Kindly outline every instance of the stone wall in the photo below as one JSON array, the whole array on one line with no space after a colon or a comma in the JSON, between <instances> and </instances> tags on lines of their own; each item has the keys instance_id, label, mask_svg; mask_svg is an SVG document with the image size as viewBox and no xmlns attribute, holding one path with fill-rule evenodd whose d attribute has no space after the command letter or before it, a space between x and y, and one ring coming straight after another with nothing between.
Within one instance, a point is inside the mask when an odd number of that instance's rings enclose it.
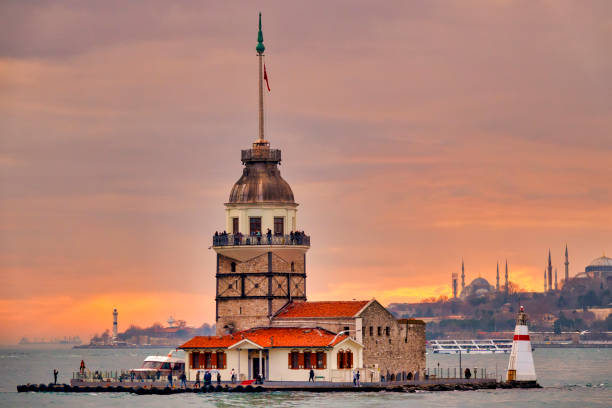
<instances>
[{"instance_id":1,"label":"stone wall","mask_svg":"<svg viewBox=\"0 0 612 408\"><path fill-rule=\"evenodd\" d=\"M403 372L412 372L425 368L425 323L419 320L404 319L397 321L392 314L375 300L363 311L359 317L319 318L321 317L273 319L270 324L276 327L320 327L338 333L348 327L353 338L361 338L364 346L363 355L364 367L370 368L378 367L382 375L396 375ZM361 333L356 333L357 319L362 319Z\"/></svg>"},{"instance_id":2,"label":"stone wall","mask_svg":"<svg viewBox=\"0 0 612 408\"><path fill-rule=\"evenodd\" d=\"M270 322L268 316L274 314L288 302L289 298L305 297L305 277L301 276L304 272L304 256L300 255L289 259L285 259L272 251L271 257L267 252L243 262L222 255L218 255L218 273L222 275L217 277L217 317L216 326L218 335L259 326L268 326ZM233 263L236 271L231 271Z\"/></svg>"}]
</instances>

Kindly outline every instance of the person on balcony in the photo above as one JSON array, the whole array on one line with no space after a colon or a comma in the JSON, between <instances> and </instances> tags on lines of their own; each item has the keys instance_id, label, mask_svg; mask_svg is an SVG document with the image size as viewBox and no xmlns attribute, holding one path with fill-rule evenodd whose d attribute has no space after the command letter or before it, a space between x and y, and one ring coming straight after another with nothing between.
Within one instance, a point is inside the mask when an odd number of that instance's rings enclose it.
<instances>
[{"instance_id":1,"label":"person on balcony","mask_svg":"<svg viewBox=\"0 0 612 408\"><path fill-rule=\"evenodd\" d=\"M271 245L272 243L272 233L270 229L268 227L266 235L268 243L268 245Z\"/></svg>"},{"instance_id":2,"label":"person on balcony","mask_svg":"<svg viewBox=\"0 0 612 408\"><path fill-rule=\"evenodd\" d=\"M290 242L292 246L294 244L295 236L293 231L291 231L290 234Z\"/></svg>"},{"instance_id":3,"label":"person on balcony","mask_svg":"<svg viewBox=\"0 0 612 408\"><path fill-rule=\"evenodd\" d=\"M260 245L261 243L261 241L262 235L260 231L256 231L255 236L256 234L257 240L257 244Z\"/></svg>"}]
</instances>

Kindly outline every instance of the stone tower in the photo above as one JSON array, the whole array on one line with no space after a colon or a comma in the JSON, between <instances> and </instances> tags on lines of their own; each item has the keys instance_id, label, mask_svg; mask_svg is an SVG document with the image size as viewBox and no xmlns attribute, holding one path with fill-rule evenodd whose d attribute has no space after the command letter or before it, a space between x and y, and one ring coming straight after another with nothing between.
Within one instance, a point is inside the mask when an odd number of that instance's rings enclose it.
<instances>
[{"instance_id":1,"label":"stone tower","mask_svg":"<svg viewBox=\"0 0 612 408\"><path fill-rule=\"evenodd\" d=\"M215 234L212 247L217 252L216 273L216 330L218 335L229 333L254 327L269 326L271 317L289 301L306 301L306 253L310 245L310 237L297 232L297 204L290 186L280 175L281 150L270 148L270 143L264 138L263 113L263 83L265 72L263 65L264 48L260 14L257 51L259 66L259 136L250 149L241 151L241 160L244 167L240 179L234 184L228 201L225 205L226 221L226 233Z\"/></svg>"}]
</instances>

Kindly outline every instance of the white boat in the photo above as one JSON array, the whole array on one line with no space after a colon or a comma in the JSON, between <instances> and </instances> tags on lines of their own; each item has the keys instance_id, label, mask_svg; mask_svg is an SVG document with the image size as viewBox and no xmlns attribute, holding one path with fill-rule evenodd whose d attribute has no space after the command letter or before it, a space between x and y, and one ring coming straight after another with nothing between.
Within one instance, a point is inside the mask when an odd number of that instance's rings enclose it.
<instances>
[{"instance_id":1,"label":"white boat","mask_svg":"<svg viewBox=\"0 0 612 408\"><path fill-rule=\"evenodd\" d=\"M156 378L165 378L171 371L174 376L179 376L185 371L185 360L183 359L172 356L173 350L166 356L149 356L145 358L143 365L139 368L130 370L130 373L133 373L135 378L139 379Z\"/></svg>"},{"instance_id":2,"label":"white boat","mask_svg":"<svg viewBox=\"0 0 612 408\"><path fill-rule=\"evenodd\" d=\"M512 346L512 340L496 339L491 339L487 340L430 340L428 343L428 347L433 354L456 354L460 353L471 354L505 354L510 353Z\"/></svg>"}]
</instances>

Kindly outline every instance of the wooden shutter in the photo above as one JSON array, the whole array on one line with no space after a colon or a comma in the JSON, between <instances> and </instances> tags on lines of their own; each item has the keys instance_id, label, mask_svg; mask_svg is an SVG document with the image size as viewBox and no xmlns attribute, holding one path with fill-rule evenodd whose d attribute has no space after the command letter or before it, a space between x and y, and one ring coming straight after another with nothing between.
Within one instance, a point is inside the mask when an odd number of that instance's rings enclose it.
<instances>
[{"instance_id":1,"label":"wooden shutter","mask_svg":"<svg viewBox=\"0 0 612 408\"><path fill-rule=\"evenodd\" d=\"M345 354L341 351L338 351L337 356L337 368L339 369L343 368L343 354Z\"/></svg>"},{"instance_id":2,"label":"wooden shutter","mask_svg":"<svg viewBox=\"0 0 612 408\"><path fill-rule=\"evenodd\" d=\"M347 362L348 352L344 352L346 353L343 353L343 368L347 368L348 366Z\"/></svg>"},{"instance_id":3,"label":"wooden shutter","mask_svg":"<svg viewBox=\"0 0 612 408\"><path fill-rule=\"evenodd\" d=\"M222 355L222 365L223 363L222 369L226 369L227 367L227 356L225 352L223 352Z\"/></svg>"},{"instance_id":4,"label":"wooden shutter","mask_svg":"<svg viewBox=\"0 0 612 408\"><path fill-rule=\"evenodd\" d=\"M199 354L198 352L195 352L191 353L191 368L194 369L198 369L199 367Z\"/></svg>"},{"instance_id":5,"label":"wooden shutter","mask_svg":"<svg viewBox=\"0 0 612 408\"><path fill-rule=\"evenodd\" d=\"M211 368L217 368L217 353L211 353Z\"/></svg>"},{"instance_id":6,"label":"wooden shutter","mask_svg":"<svg viewBox=\"0 0 612 408\"><path fill-rule=\"evenodd\" d=\"M347 351L347 368L353 368L353 355L351 351Z\"/></svg>"},{"instance_id":7,"label":"wooden shutter","mask_svg":"<svg viewBox=\"0 0 612 408\"><path fill-rule=\"evenodd\" d=\"M317 365L317 356L315 352L312 352L310 356L311 360L311 368L318 368Z\"/></svg>"},{"instance_id":8,"label":"wooden shutter","mask_svg":"<svg viewBox=\"0 0 612 408\"><path fill-rule=\"evenodd\" d=\"M322 354L323 367L324 369L327 368L326 354L324 351Z\"/></svg>"},{"instance_id":9,"label":"wooden shutter","mask_svg":"<svg viewBox=\"0 0 612 408\"><path fill-rule=\"evenodd\" d=\"M288 368L291 369L292 367L292 354L290 351L288 354Z\"/></svg>"},{"instance_id":10,"label":"wooden shutter","mask_svg":"<svg viewBox=\"0 0 612 408\"><path fill-rule=\"evenodd\" d=\"M300 352L298 356L298 368L304 368L304 353L302 352Z\"/></svg>"}]
</instances>

